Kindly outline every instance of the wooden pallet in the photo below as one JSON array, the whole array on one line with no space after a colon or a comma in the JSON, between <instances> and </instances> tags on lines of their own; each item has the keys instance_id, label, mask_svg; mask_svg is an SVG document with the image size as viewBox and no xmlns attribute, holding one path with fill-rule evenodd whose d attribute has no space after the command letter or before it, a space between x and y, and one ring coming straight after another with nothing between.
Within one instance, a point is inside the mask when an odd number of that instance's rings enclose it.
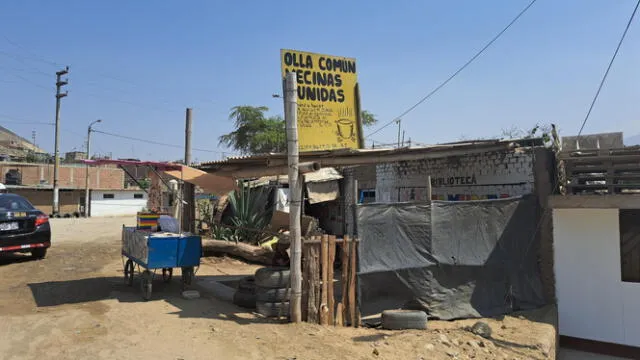
<instances>
[{"instance_id":1,"label":"wooden pallet","mask_svg":"<svg viewBox=\"0 0 640 360\"><path fill-rule=\"evenodd\" d=\"M640 193L640 148L635 147L631 148L600 150L602 149L562 152L558 158L563 161L567 178L567 194L609 194L632 193Z\"/></svg>"}]
</instances>

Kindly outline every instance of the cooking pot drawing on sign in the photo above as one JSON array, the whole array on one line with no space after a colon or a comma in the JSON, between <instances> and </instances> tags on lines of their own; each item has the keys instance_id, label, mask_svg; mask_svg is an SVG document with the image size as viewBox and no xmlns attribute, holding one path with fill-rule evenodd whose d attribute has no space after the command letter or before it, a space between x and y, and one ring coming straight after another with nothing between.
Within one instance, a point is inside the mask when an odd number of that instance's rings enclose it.
<instances>
[{"instance_id":1,"label":"cooking pot drawing on sign","mask_svg":"<svg viewBox=\"0 0 640 360\"><path fill-rule=\"evenodd\" d=\"M336 121L337 127L337 132L338 136L342 139L352 139L352 141L355 137L355 128L353 120L344 118Z\"/></svg>"},{"instance_id":2,"label":"cooking pot drawing on sign","mask_svg":"<svg viewBox=\"0 0 640 360\"><path fill-rule=\"evenodd\" d=\"M353 109L349 108L344 108L339 111L340 120L339 118L336 122L337 128L337 133L338 137L342 140L351 139L349 140L354 140L356 134L355 123L352 117L353 113Z\"/></svg>"}]
</instances>

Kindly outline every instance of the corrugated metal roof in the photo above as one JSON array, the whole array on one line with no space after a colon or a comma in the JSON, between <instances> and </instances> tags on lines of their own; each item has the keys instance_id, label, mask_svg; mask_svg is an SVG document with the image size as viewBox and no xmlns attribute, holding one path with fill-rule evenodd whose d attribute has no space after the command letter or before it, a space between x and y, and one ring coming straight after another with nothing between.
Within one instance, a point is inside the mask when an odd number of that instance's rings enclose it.
<instances>
[{"instance_id":1,"label":"corrugated metal roof","mask_svg":"<svg viewBox=\"0 0 640 360\"><path fill-rule=\"evenodd\" d=\"M498 146L503 145L507 148L509 146L517 147L526 146L542 146L544 144L541 138L534 138L530 139L515 139L503 140L499 139L485 140L464 141L432 145L399 148L359 149L342 149L336 150L314 151L300 153L300 161L304 161L309 158L328 158L370 156L383 156L407 154L412 154L429 153L452 150L460 150L469 149L480 150L484 147ZM201 169L208 169L212 170L218 168L231 165L237 165L248 166L252 164L260 165L269 163L269 161L280 160L286 159L287 153L271 153L269 154L246 155L242 156L229 157L224 160L219 160L208 162L204 162L194 166Z\"/></svg>"}]
</instances>

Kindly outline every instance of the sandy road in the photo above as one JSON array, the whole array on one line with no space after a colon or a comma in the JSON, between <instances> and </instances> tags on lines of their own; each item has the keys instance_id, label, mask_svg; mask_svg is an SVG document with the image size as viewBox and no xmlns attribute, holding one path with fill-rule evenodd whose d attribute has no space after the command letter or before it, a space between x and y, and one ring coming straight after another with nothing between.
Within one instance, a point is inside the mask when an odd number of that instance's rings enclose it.
<instances>
[{"instance_id":1,"label":"sandy road","mask_svg":"<svg viewBox=\"0 0 640 360\"><path fill-rule=\"evenodd\" d=\"M37 261L25 256L0 256L0 359L228 359L451 359L451 348L439 340L444 333L456 345L457 359L513 359L544 358L533 335L543 327L528 322L521 336L517 336L523 321L509 317L503 322L505 331L498 323L493 324L499 338L518 342L518 346L504 348L505 341L489 343L484 348L475 348L465 345L476 336L449 324L434 324L435 332L384 332L376 330L323 327L306 324L300 325L280 324L258 318L232 305L205 297L197 300L185 300L180 297L180 285L178 279L167 285L160 281L154 282L154 298L148 302L142 301L138 288L125 286L122 277L122 261L120 255L120 236L122 223L132 223L133 219L113 218L95 219L55 219L52 223L54 233L53 244L45 260ZM231 260L204 259L199 275L221 275L251 273L256 267Z\"/></svg>"}]
</instances>

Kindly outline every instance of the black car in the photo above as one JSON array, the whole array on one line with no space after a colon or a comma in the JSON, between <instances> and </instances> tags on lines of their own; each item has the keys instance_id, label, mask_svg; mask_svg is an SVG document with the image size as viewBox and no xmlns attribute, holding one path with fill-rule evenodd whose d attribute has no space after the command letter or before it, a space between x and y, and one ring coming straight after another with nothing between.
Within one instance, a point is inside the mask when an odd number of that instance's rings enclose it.
<instances>
[{"instance_id":1,"label":"black car","mask_svg":"<svg viewBox=\"0 0 640 360\"><path fill-rule=\"evenodd\" d=\"M28 200L16 194L0 193L0 253L15 252L30 252L33 257L41 259L45 257L47 250L50 246L51 242L51 231L48 216L34 207Z\"/></svg>"}]
</instances>

